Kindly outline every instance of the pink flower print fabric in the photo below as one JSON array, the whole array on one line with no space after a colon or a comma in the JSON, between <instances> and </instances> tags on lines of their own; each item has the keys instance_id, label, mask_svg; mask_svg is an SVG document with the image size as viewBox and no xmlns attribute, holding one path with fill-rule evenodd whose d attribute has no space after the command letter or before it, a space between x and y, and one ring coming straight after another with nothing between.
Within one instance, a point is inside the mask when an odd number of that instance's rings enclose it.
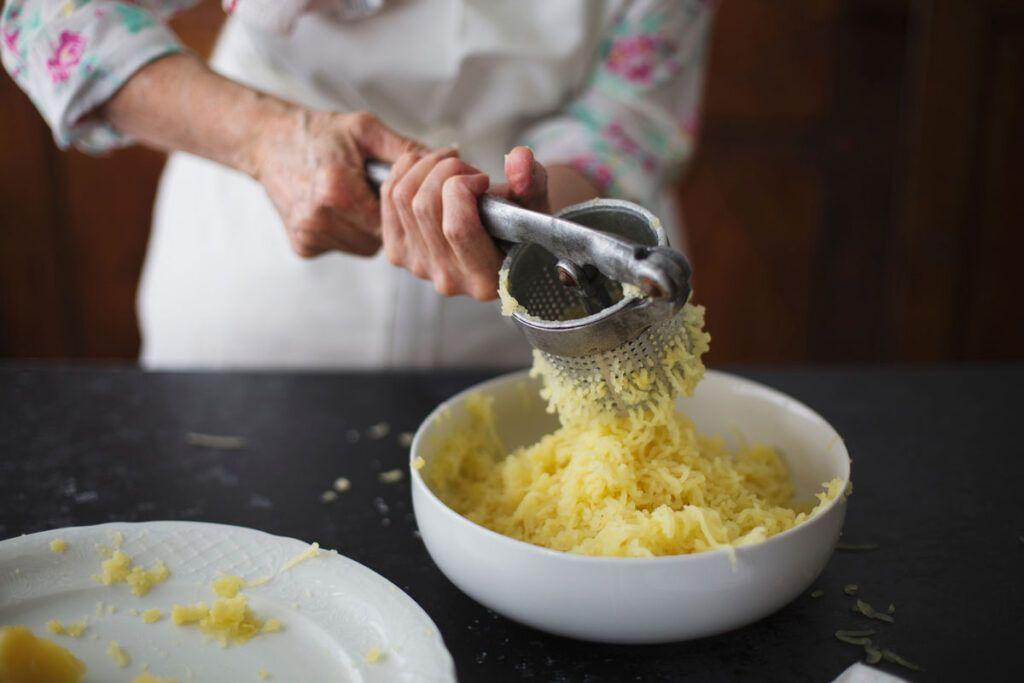
<instances>
[{"instance_id":1,"label":"pink flower print fabric","mask_svg":"<svg viewBox=\"0 0 1024 683\"><path fill-rule=\"evenodd\" d=\"M604 69L631 82L644 85L650 84L654 79L655 74L669 72L674 61L673 57L677 48L673 44L671 39L656 35L645 34L620 38L613 42L604 61Z\"/></svg>"},{"instance_id":2,"label":"pink flower print fabric","mask_svg":"<svg viewBox=\"0 0 1024 683\"><path fill-rule=\"evenodd\" d=\"M18 48L18 37L20 33L20 29L16 29L9 32L3 32L2 36L5 49L11 52L17 52Z\"/></svg>"},{"instance_id":3,"label":"pink flower print fabric","mask_svg":"<svg viewBox=\"0 0 1024 683\"><path fill-rule=\"evenodd\" d=\"M691 155L698 123L705 50L713 5L699 0L635 0L627 3L599 45L596 63L585 88L560 114L540 121L523 132L522 143L530 145L543 163L568 163L585 174L605 194L628 198L653 207L669 183Z\"/></svg>"},{"instance_id":4,"label":"pink flower print fabric","mask_svg":"<svg viewBox=\"0 0 1024 683\"><path fill-rule=\"evenodd\" d=\"M85 49L86 41L81 34L70 31L62 31L60 35L52 56L47 62L47 68L51 81L56 84L66 82L71 74L71 69L81 62Z\"/></svg>"},{"instance_id":5,"label":"pink flower print fabric","mask_svg":"<svg viewBox=\"0 0 1024 683\"><path fill-rule=\"evenodd\" d=\"M27 93L53 130L55 140L61 148L73 145L88 152L100 152L129 142L99 118L91 115L138 69L161 56L181 51L182 47L162 20L194 2L188 0L8 0L0 17L0 53L4 66Z\"/></svg>"},{"instance_id":6,"label":"pink flower print fabric","mask_svg":"<svg viewBox=\"0 0 1024 683\"><path fill-rule=\"evenodd\" d=\"M89 115L116 92L138 69L165 55L184 50L165 22L177 13L195 4L198 0L5 0L0 0L0 57L5 68L29 96L52 129L56 143L62 148L73 145L89 153L98 153L130 142L98 117ZM359 16L365 16L368 8L380 8L384 0L221 0L227 11L242 15L257 26L287 29L315 2L318 6L336 4L356 10Z\"/></svg>"}]
</instances>

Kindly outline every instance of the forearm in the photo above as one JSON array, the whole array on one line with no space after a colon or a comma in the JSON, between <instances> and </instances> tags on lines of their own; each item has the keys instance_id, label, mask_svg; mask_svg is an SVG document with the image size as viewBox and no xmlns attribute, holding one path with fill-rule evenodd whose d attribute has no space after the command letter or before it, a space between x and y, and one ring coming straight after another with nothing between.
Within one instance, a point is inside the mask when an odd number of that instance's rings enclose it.
<instances>
[{"instance_id":1,"label":"forearm","mask_svg":"<svg viewBox=\"0 0 1024 683\"><path fill-rule=\"evenodd\" d=\"M595 185L581 172L570 165L554 164L547 167L548 179L548 193L551 211L556 212L567 206L600 197L601 193Z\"/></svg>"},{"instance_id":2,"label":"forearm","mask_svg":"<svg viewBox=\"0 0 1024 683\"><path fill-rule=\"evenodd\" d=\"M148 146L166 151L185 151L220 163L251 175L256 175L255 142L261 132L277 120L300 115L296 106L272 96L253 90L213 72L197 58L191 55L175 54L152 62L135 73L127 82L97 113L119 131Z\"/></svg>"}]
</instances>

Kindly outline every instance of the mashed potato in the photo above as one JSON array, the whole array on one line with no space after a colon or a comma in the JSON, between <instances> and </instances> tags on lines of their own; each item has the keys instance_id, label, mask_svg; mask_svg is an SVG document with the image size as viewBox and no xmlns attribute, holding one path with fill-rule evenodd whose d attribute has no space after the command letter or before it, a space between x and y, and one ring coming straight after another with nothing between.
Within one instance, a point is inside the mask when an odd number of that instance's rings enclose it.
<instances>
[{"instance_id":1,"label":"mashed potato","mask_svg":"<svg viewBox=\"0 0 1024 683\"><path fill-rule=\"evenodd\" d=\"M793 487L783 460L769 445L752 445L731 453L721 440L700 435L688 417L675 411L675 393L691 393L705 371L699 356L707 349L708 336L702 331L704 309L687 304L679 315L686 316L680 329L690 340L670 348L665 361L686 369L670 389L654 384L643 409L620 415L603 409L601 401L565 381L537 354L533 373L542 377L549 408L558 412L562 426L533 445L507 453L496 434L489 397L472 395L466 403L472 418L469 427L456 431L425 470L428 483L445 503L474 522L508 536L553 549L589 555L638 557L690 553L757 542L795 526L820 510L844 489L839 479L826 484L816 506L793 504ZM632 389L643 392L643 382L634 382Z\"/></svg>"}]
</instances>

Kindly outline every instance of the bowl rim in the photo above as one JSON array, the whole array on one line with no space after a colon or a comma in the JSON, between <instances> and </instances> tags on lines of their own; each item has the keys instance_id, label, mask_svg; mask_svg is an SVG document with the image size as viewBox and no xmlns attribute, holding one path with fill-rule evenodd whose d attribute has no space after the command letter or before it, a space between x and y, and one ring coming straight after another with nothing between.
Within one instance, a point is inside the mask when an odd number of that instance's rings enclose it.
<instances>
[{"instance_id":1,"label":"bowl rim","mask_svg":"<svg viewBox=\"0 0 1024 683\"><path fill-rule=\"evenodd\" d=\"M844 440L835 428L816 411L797 399L767 385L729 372L706 369L705 375L736 382L745 388L767 393L826 425L837 436L827 449L839 447L845 456L844 492L835 498L818 514L793 527L757 543L746 545L717 548L695 553L641 557L587 555L552 549L505 535L478 524L452 509L439 498L426 483L413 463L418 456L425 427L437 419L439 415L472 392L481 391L493 385L521 379L529 379L529 369L521 369L502 374L467 387L439 404L423 419L415 433L409 454L411 485L425 495L429 502L472 533L482 533L484 538L489 538L510 548L533 553L545 558L585 564L601 564L660 565L678 563L716 562L725 557L733 566L740 556L762 551L824 522L825 517L833 515L844 506L851 483L851 459ZM414 504L414 516L419 527L419 512Z\"/></svg>"}]
</instances>

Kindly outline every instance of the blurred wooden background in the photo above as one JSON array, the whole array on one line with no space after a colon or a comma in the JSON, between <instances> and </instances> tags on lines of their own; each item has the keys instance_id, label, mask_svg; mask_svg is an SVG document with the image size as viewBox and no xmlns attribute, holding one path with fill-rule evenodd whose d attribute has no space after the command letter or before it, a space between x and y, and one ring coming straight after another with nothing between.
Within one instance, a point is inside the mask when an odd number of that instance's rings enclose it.
<instances>
[{"instance_id":1,"label":"blurred wooden background","mask_svg":"<svg viewBox=\"0 0 1024 683\"><path fill-rule=\"evenodd\" d=\"M1024 315L1017 266L1024 244L1024 2L1005 0L800 0L724 0L713 35L700 150L681 188L699 299L708 306L714 362L784 362L915 361L1024 358ZM145 250L151 207L163 157L141 149L124 150L102 160L58 151L39 116L8 76L0 80L0 357L135 358L139 343L134 313L135 288ZM187 43L206 54L223 18L218 2L208 1L178 18L174 25Z\"/></svg>"}]
</instances>

